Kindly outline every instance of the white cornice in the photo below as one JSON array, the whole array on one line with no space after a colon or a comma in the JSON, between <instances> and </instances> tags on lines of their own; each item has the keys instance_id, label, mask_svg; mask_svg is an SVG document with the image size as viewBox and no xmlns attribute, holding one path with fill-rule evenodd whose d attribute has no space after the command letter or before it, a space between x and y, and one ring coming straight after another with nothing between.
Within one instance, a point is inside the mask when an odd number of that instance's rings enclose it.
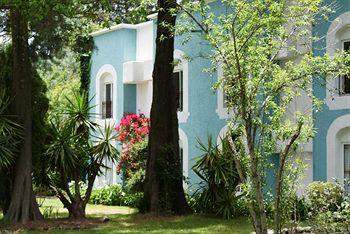
<instances>
[{"instance_id":1,"label":"white cornice","mask_svg":"<svg viewBox=\"0 0 350 234\"><path fill-rule=\"evenodd\" d=\"M153 21L149 21L138 24L127 24L123 23L113 26L109 28L107 28L94 32L90 34L93 38L94 37L108 33L114 31L121 29L133 29L135 30L149 25L153 23Z\"/></svg>"}]
</instances>

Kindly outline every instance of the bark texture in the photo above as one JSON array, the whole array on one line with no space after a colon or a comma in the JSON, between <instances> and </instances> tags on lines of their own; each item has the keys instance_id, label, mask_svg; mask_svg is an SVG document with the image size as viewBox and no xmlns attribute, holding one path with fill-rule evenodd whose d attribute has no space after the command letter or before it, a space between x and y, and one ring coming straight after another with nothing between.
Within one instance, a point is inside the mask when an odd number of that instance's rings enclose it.
<instances>
[{"instance_id":1,"label":"bark texture","mask_svg":"<svg viewBox=\"0 0 350 234\"><path fill-rule=\"evenodd\" d=\"M31 66L29 57L28 34L28 22L18 9L14 7L10 10L10 15L12 35L13 62L12 75L12 82L11 93L13 100L11 108L11 112L17 117L18 121L23 127L23 141L16 162L14 172L14 179L10 205L5 217L5 221L9 223L25 223L31 220L37 220L42 218L37 202L33 193L32 182L32 96Z\"/></svg>"},{"instance_id":2,"label":"bark texture","mask_svg":"<svg viewBox=\"0 0 350 234\"><path fill-rule=\"evenodd\" d=\"M166 213L177 214L190 214L191 210L187 203L183 188L183 179L179 153L179 140L177 111L175 93L175 88L173 80L173 62L174 40L173 31L171 27L175 27L176 15L173 10L177 7L176 0L158 0L158 15L155 62L153 73L153 100L151 110L151 126L149 140L149 156L147 161L145 189L146 212L152 213L157 215Z\"/></svg>"}]
</instances>

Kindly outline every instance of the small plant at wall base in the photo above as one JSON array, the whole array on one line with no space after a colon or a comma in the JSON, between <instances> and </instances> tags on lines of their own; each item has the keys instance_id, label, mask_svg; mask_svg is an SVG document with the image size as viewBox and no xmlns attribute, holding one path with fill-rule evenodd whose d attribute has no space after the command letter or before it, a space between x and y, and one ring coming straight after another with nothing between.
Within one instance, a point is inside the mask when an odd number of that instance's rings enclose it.
<instances>
[{"instance_id":1,"label":"small plant at wall base","mask_svg":"<svg viewBox=\"0 0 350 234\"><path fill-rule=\"evenodd\" d=\"M193 167L193 169L197 176L203 181L199 183L199 188L193 193L191 200L193 200L192 204L191 204L194 211L202 213L213 213L219 215L227 219L233 218L238 213L236 210L238 202L237 202L240 197L237 193L238 192L239 178L234 163L231 159L233 156L227 137L221 140L221 150L217 145L213 143L212 137L209 137L206 145L198 139L199 149L204 153Z\"/></svg>"}]
</instances>

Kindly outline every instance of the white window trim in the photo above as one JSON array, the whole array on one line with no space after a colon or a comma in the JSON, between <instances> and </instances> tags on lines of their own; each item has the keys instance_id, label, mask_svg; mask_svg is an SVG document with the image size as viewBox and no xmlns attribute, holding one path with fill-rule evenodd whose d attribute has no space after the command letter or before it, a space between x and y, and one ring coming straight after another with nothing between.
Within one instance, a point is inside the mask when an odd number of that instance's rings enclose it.
<instances>
[{"instance_id":1,"label":"white window trim","mask_svg":"<svg viewBox=\"0 0 350 234\"><path fill-rule=\"evenodd\" d=\"M337 143L338 139L337 136L338 132L345 128L349 127L350 119L350 114L344 115L334 120L330 126L327 133L327 144L326 142L327 148L327 181L334 181L334 179L339 180L342 184L344 181L344 143L349 144L345 142L340 142L342 149L338 150L339 143ZM341 154L341 159L339 159L339 154Z\"/></svg>"},{"instance_id":2,"label":"white window trim","mask_svg":"<svg viewBox=\"0 0 350 234\"><path fill-rule=\"evenodd\" d=\"M95 91L96 93L95 104L98 116L97 118L98 120L97 122L101 125L104 123L109 124L113 122L117 115L117 75L116 71L113 66L109 64L105 64L98 70L95 81L95 86L96 90ZM102 119L102 111L101 104L104 97L102 97L101 92L101 80L106 74L110 74L111 76L110 78L105 80L104 84L109 83L113 84L113 88L112 95L113 95L112 100L113 110L113 114L112 118L108 119Z\"/></svg>"},{"instance_id":3,"label":"white window trim","mask_svg":"<svg viewBox=\"0 0 350 234\"><path fill-rule=\"evenodd\" d=\"M188 140L187 136L183 130L179 128L178 130L179 134L179 141L180 139L182 143L183 155L183 176L186 178L188 178L189 172L189 157L188 150L189 152L188 144ZM184 181L183 186L186 190L188 186Z\"/></svg>"},{"instance_id":4,"label":"white window trim","mask_svg":"<svg viewBox=\"0 0 350 234\"><path fill-rule=\"evenodd\" d=\"M180 63L176 66L174 68L174 72L183 71L183 109L181 112L177 112L179 122L182 123L186 123L190 115L189 110L189 99L188 95L189 91L188 84L188 61L186 60L184 52L176 49L174 51L174 60L176 59L180 60Z\"/></svg>"},{"instance_id":5,"label":"white window trim","mask_svg":"<svg viewBox=\"0 0 350 234\"><path fill-rule=\"evenodd\" d=\"M228 125L225 125L220 131L217 138L217 145L219 149L222 149L221 143L222 145L222 139L225 138L228 131L229 130Z\"/></svg>"},{"instance_id":6,"label":"white window trim","mask_svg":"<svg viewBox=\"0 0 350 234\"><path fill-rule=\"evenodd\" d=\"M339 48L343 48L342 44L344 40L339 40L337 37L337 33L342 29L350 25L350 12L346 12L334 20L330 26L327 33L327 48L326 52L332 57ZM326 84L326 103L330 110L334 110L349 109L350 107L350 95L339 95L339 92L333 91L338 85L338 79L334 79Z\"/></svg>"},{"instance_id":7,"label":"white window trim","mask_svg":"<svg viewBox=\"0 0 350 234\"><path fill-rule=\"evenodd\" d=\"M233 111L228 108L225 108L224 105L224 95L223 91L221 87L220 86L217 90L217 107L216 112L218 115L220 119L225 119L232 118L233 116ZM219 64L218 67L217 72L218 82L223 76L223 70L221 66Z\"/></svg>"}]
</instances>

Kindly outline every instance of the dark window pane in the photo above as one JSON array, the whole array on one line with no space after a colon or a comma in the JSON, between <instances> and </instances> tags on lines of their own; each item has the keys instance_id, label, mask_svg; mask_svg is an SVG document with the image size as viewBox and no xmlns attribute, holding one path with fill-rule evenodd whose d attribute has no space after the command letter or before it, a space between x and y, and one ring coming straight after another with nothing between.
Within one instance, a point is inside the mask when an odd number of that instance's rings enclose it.
<instances>
[{"instance_id":1,"label":"dark window pane","mask_svg":"<svg viewBox=\"0 0 350 234\"><path fill-rule=\"evenodd\" d=\"M173 74L174 84L176 99L176 106L178 111L183 111L183 72L181 71L177 72L174 72Z\"/></svg>"},{"instance_id":2,"label":"dark window pane","mask_svg":"<svg viewBox=\"0 0 350 234\"><path fill-rule=\"evenodd\" d=\"M344 51L345 51L349 52L350 48L350 41L346 41L348 42L344 42Z\"/></svg>"},{"instance_id":3,"label":"dark window pane","mask_svg":"<svg viewBox=\"0 0 350 234\"><path fill-rule=\"evenodd\" d=\"M113 110L113 101L112 103L113 97L113 85L111 84L105 84L105 99L102 103L102 118L104 119L108 119L114 117L112 116Z\"/></svg>"},{"instance_id":4,"label":"dark window pane","mask_svg":"<svg viewBox=\"0 0 350 234\"><path fill-rule=\"evenodd\" d=\"M183 163L184 165L183 158L183 149L181 146L179 150L180 156L180 160L181 170L183 173Z\"/></svg>"},{"instance_id":5,"label":"dark window pane","mask_svg":"<svg viewBox=\"0 0 350 234\"><path fill-rule=\"evenodd\" d=\"M112 99L112 84L106 84L106 91L105 89L106 93L106 101L111 101Z\"/></svg>"}]
</instances>

